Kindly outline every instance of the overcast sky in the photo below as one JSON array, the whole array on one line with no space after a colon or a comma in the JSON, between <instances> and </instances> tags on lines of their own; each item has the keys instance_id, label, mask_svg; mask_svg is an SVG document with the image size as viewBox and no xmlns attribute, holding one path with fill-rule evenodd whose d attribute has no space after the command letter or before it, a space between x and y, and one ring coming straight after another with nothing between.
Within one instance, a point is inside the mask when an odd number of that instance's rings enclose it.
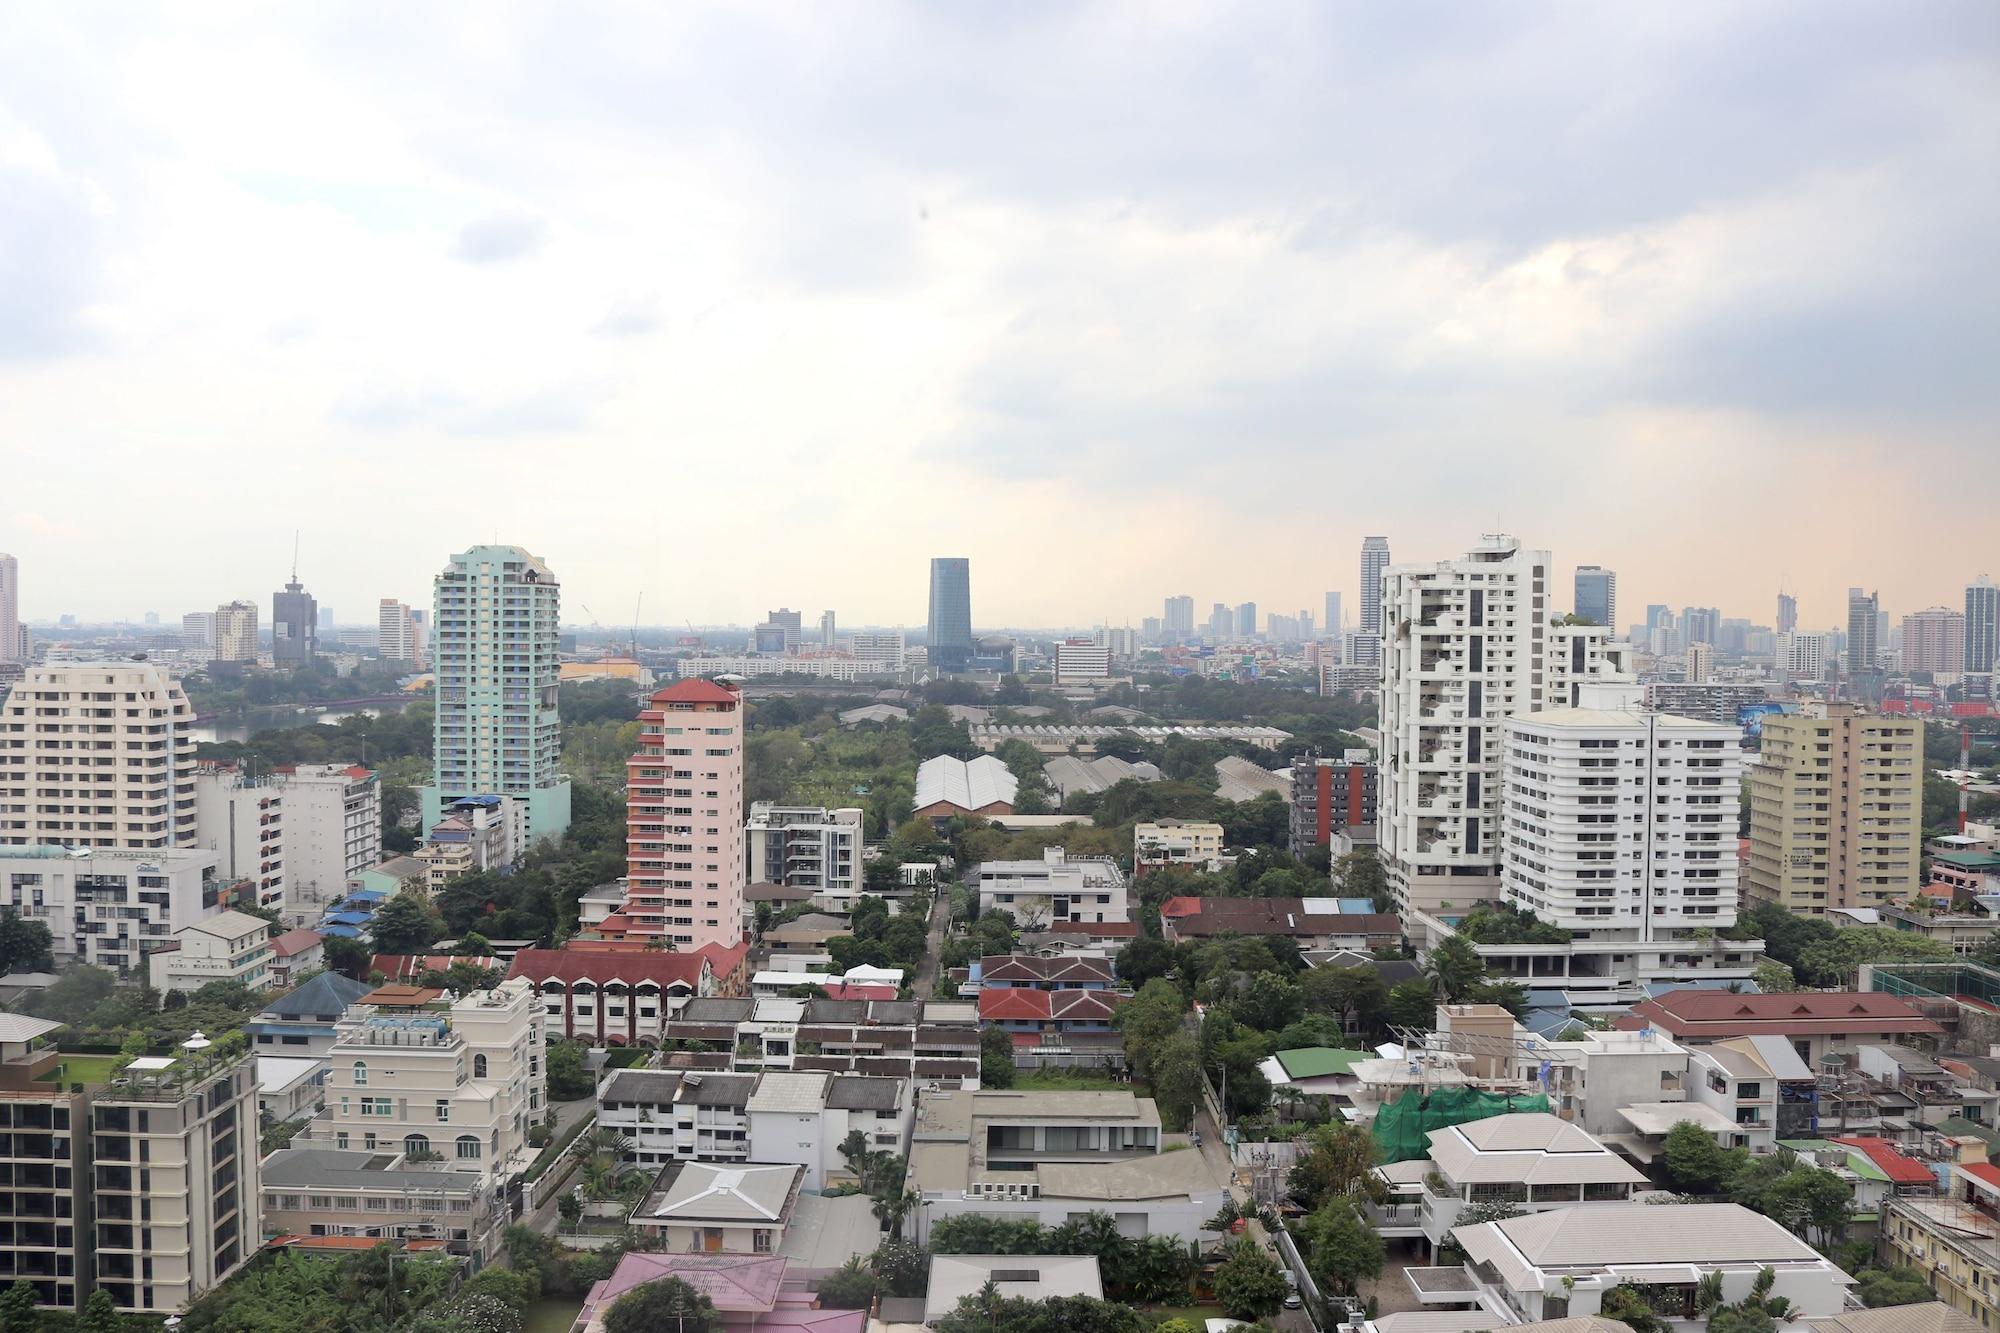
<instances>
[{"instance_id":1,"label":"overcast sky","mask_svg":"<svg viewBox=\"0 0 2000 1333\"><path fill-rule=\"evenodd\" d=\"M363 4L0 8L0 548L20 557L27 616L178 614L242 595L268 606L301 529L303 580L344 621L367 621L382 595L421 601L448 552L498 537L536 550L608 625L626 621L642 589L648 621L749 622L780 603L853 622L921 623L930 555L971 556L977 624L1137 623L1168 593L1316 612L1328 587L1355 598L1360 538L1387 533L1398 561L1452 557L1496 525L1572 563L1615 566L1625 622L1650 602L1712 604L1767 624L1782 581L1814 628L1842 620L1848 584L1879 585L1892 613L1958 599L1971 576L2000 570L1995 475L2000 377L2000 7L1979 3L1569 5Z\"/></svg>"}]
</instances>

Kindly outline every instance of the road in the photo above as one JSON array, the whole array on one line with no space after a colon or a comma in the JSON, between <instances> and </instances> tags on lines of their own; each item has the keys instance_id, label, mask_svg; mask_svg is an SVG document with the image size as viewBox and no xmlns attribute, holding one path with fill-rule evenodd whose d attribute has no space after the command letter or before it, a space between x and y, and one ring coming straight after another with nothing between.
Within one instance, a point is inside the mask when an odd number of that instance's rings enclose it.
<instances>
[{"instance_id":1,"label":"road","mask_svg":"<svg viewBox=\"0 0 2000 1333\"><path fill-rule=\"evenodd\" d=\"M533 1214L523 1220L534 1230L546 1234L554 1234L558 1219L557 1201L564 1190L550 1192ZM594 1110L595 1097L586 1097L569 1101L552 1103L557 1116L556 1137L582 1116Z\"/></svg>"},{"instance_id":2,"label":"road","mask_svg":"<svg viewBox=\"0 0 2000 1333\"><path fill-rule=\"evenodd\" d=\"M926 954L919 966L913 985L913 992L919 1000L935 998L933 993L939 970L939 961L948 923L949 889L936 894L932 906L926 945Z\"/></svg>"},{"instance_id":3,"label":"road","mask_svg":"<svg viewBox=\"0 0 2000 1333\"><path fill-rule=\"evenodd\" d=\"M1218 1178L1227 1181L1230 1193L1241 1209L1248 1210L1252 1203L1250 1192L1239 1180L1220 1127L1216 1125L1205 1104L1199 1103L1194 1126L1201 1133L1202 1142L1199 1150ZM1267 1324L1283 1333L1317 1333L1310 1317L1304 1310L1281 1309L1266 1319ZM1285 1258L1261 1223L1253 1217L1248 1222L1245 1233L1257 1241L1281 1268L1287 1266Z\"/></svg>"}]
</instances>

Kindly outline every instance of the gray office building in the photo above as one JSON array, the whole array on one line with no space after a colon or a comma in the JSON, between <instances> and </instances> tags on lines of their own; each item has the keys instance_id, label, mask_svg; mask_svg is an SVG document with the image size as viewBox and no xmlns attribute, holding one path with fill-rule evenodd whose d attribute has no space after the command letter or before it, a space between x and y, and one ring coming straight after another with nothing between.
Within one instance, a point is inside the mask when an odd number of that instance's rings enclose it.
<instances>
[{"instance_id":1,"label":"gray office building","mask_svg":"<svg viewBox=\"0 0 2000 1333\"><path fill-rule=\"evenodd\" d=\"M1847 639L1848 669L1850 674L1873 672L1879 668L1880 626L1879 598L1877 593L1866 593L1860 588L1854 587L1849 589Z\"/></svg>"},{"instance_id":2,"label":"gray office building","mask_svg":"<svg viewBox=\"0 0 2000 1333\"><path fill-rule=\"evenodd\" d=\"M1595 565L1579 566L1575 571L1573 608L1576 615L1593 623L1615 629L1616 597L1616 576L1614 571Z\"/></svg>"},{"instance_id":3,"label":"gray office building","mask_svg":"<svg viewBox=\"0 0 2000 1333\"><path fill-rule=\"evenodd\" d=\"M930 585L928 631L929 662L934 673L963 674L968 668L974 647L970 617L969 558L933 558L930 565Z\"/></svg>"},{"instance_id":4,"label":"gray office building","mask_svg":"<svg viewBox=\"0 0 2000 1333\"><path fill-rule=\"evenodd\" d=\"M1987 576L1983 576L1965 589L1966 636L1965 641L1965 666L1968 673L1992 673L2000 659L2000 589Z\"/></svg>"},{"instance_id":5,"label":"gray office building","mask_svg":"<svg viewBox=\"0 0 2000 1333\"><path fill-rule=\"evenodd\" d=\"M1360 591L1359 620L1361 635L1355 644L1357 665L1379 665L1382 633L1382 577L1390 562L1390 549L1386 536L1369 536L1364 539L1360 555Z\"/></svg>"},{"instance_id":6,"label":"gray office building","mask_svg":"<svg viewBox=\"0 0 2000 1333\"><path fill-rule=\"evenodd\" d=\"M1235 635L1240 638L1251 638L1257 634L1258 614L1257 603L1245 602L1235 607L1234 618Z\"/></svg>"},{"instance_id":7,"label":"gray office building","mask_svg":"<svg viewBox=\"0 0 2000 1333\"><path fill-rule=\"evenodd\" d=\"M294 573L284 590L273 594L273 662L279 668L298 668L311 666L317 656L319 619L316 601L302 586Z\"/></svg>"}]
</instances>

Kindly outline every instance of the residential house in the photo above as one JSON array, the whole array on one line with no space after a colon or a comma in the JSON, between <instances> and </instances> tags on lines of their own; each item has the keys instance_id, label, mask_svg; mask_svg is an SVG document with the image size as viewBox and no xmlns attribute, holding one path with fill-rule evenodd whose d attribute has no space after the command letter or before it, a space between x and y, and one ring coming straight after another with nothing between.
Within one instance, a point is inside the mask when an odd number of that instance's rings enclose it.
<instances>
[{"instance_id":1,"label":"residential house","mask_svg":"<svg viewBox=\"0 0 2000 1333\"><path fill-rule=\"evenodd\" d=\"M795 1164L714 1165L677 1159L663 1167L647 1194L629 1215L629 1225L646 1241L668 1252L775 1254L783 1242L797 1205L805 1168Z\"/></svg>"},{"instance_id":2,"label":"residential house","mask_svg":"<svg viewBox=\"0 0 2000 1333\"><path fill-rule=\"evenodd\" d=\"M1851 1279L1826 1258L1775 1221L1736 1204L1701 1204L1662 1208L1641 1202L1559 1209L1457 1228L1453 1232L1484 1305L1523 1322L1599 1314L1607 1292L1624 1285L1644 1285L1651 1309L1674 1330L1694 1330L1705 1324L1706 1312L1697 1309L1696 1294L1704 1279L1719 1274L1723 1302L1742 1302L1766 1268L1774 1275L1770 1295L1785 1298L1797 1315L1807 1318L1841 1315Z\"/></svg>"},{"instance_id":3,"label":"residential house","mask_svg":"<svg viewBox=\"0 0 2000 1333\"><path fill-rule=\"evenodd\" d=\"M652 1168L674 1161L745 1162L750 1160L748 1104L758 1082L758 1074L625 1069L611 1072L596 1089L598 1124L631 1143L624 1157L629 1164Z\"/></svg>"},{"instance_id":4,"label":"residential house","mask_svg":"<svg viewBox=\"0 0 2000 1333\"><path fill-rule=\"evenodd\" d=\"M1743 1147L1758 1155L1774 1152L1778 1139L1817 1138L1819 1131L1816 1076L1784 1037L1772 1033L1731 1038L1689 1047L1688 1099L1710 1107L1737 1126L1728 1146Z\"/></svg>"},{"instance_id":5,"label":"residential house","mask_svg":"<svg viewBox=\"0 0 2000 1333\"><path fill-rule=\"evenodd\" d=\"M347 1009L372 991L372 987L335 972L322 972L295 989L271 1002L243 1028L259 1056L317 1057L327 1055L334 1045L338 1023Z\"/></svg>"},{"instance_id":6,"label":"residential house","mask_svg":"<svg viewBox=\"0 0 2000 1333\"><path fill-rule=\"evenodd\" d=\"M1396 947L1402 943L1402 923L1396 915L1344 909L1354 901L1331 897L1250 899L1174 896L1161 904L1162 936L1167 942L1198 941L1223 934L1288 937L1302 950L1353 950L1364 953L1379 947Z\"/></svg>"},{"instance_id":7,"label":"residential house","mask_svg":"<svg viewBox=\"0 0 2000 1333\"><path fill-rule=\"evenodd\" d=\"M983 990L1031 989L1036 990L1112 990L1116 984L1111 965L1103 959L1079 956L1042 957L1014 954L989 956L977 961L972 976L972 984Z\"/></svg>"},{"instance_id":8,"label":"residential house","mask_svg":"<svg viewBox=\"0 0 2000 1333\"><path fill-rule=\"evenodd\" d=\"M1150 870L1178 866L1207 870L1218 869L1224 857L1224 830L1220 823L1164 818L1155 821L1137 823L1134 828L1134 878Z\"/></svg>"},{"instance_id":9,"label":"residential house","mask_svg":"<svg viewBox=\"0 0 2000 1333\"><path fill-rule=\"evenodd\" d=\"M978 864L968 875L968 882L977 890L980 912L1002 910L1022 925L1038 927L1057 922L1125 922L1129 917L1126 881L1116 862L1106 858L1069 858L1062 847L1046 848L1042 860L995 861Z\"/></svg>"},{"instance_id":10,"label":"residential house","mask_svg":"<svg viewBox=\"0 0 2000 1333\"><path fill-rule=\"evenodd\" d=\"M1748 995L1714 990L1681 989L1667 992L1637 1004L1614 1025L1624 1030L1656 1029L1685 1045L1698 1045L1740 1036L1775 1035L1785 1038L1809 1068L1818 1068L1826 1055L1848 1052L1860 1045L1885 1040L1931 1044L1943 1030L1900 998L1880 992L1802 992Z\"/></svg>"},{"instance_id":11,"label":"residential house","mask_svg":"<svg viewBox=\"0 0 2000 1333\"><path fill-rule=\"evenodd\" d=\"M926 1089L919 1091L908 1183L920 1199L906 1223L906 1233L924 1244L937 1220L964 1212L1033 1220L1050 1227L1092 1210L1109 1213L1127 1236L1171 1235L1187 1242L1211 1237L1205 1226L1228 1196L1227 1185L1200 1151L1165 1152L1154 1101L1125 1092L1033 1092Z\"/></svg>"},{"instance_id":12,"label":"residential house","mask_svg":"<svg viewBox=\"0 0 2000 1333\"><path fill-rule=\"evenodd\" d=\"M637 1251L623 1255L610 1277L591 1287L574 1325L576 1333L602 1333L605 1314L618 1298L636 1287L671 1278L683 1282L707 1298L716 1311L715 1325L732 1333L862 1333L869 1321L868 1311L817 1309L817 1298L806 1277L788 1270L792 1262L780 1255L709 1253L666 1253Z\"/></svg>"},{"instance_id":13,"label":"residential house","mask_svg":"<svg viewBox=\"0 0 2000 1333\"><path fill-rule=\"evenodd\" d=\"M356 1237L382 1241L427 1241L440 1244L446 1253L480 1264L491 1262L501 1254L501 1236L511 1217L502 1191L492 1177L412 1164L404 1153L395 1152L386 1166L381 1153L355 1149L295 1146L277 1150L263 1163L263 1212L266 1230L274 1237Z\"/></svg>"},{"instance_id":14,"label":"residential house","mask_svg":"<svg viewBox=\"0 0 2000 1333\"><path fill-rule=\"evenodd\" d=\"M236 982L256 991L269 986L271 924L267 919L228 909L181 928L170 941L158 944L145 955L150 983L155 990L190 992L212 982Z\"/></svg>"},{"instance_id":15,"label":"residential house","mask_svg":"<svg viewBox=\"0 0 2000 1333\"><path fill-rule=\"evenodd\" d=\"M902 1156L907 1151L912 1108L908 1085L902 1080L833 1075L819 1072L768 1071L761 1075L747 1105L751 1161L800 1163L806 1168L802 1188L815 1194L830 1184L854 1182L858 1177L841 1149L850 1132L861 1132L868 1152Z\"/></svg>"},{"instance_id":16,"label":"residential house","mask_svg":"<svg viewBox=\"0 0 2000 1333\"><path fill-rule=\"evenodd\" d=\"M324 965L323 937L311 929L299 928L273 936L269 941L271 954L268 966L268 982L271 987L288 988L297 985L301 976Z\"/></svg>"},{"instance_id":17,"label":"residential house","mask_svg":"<svg viewBox=\"0 0 2000 1333\"><path fill-rule=\"evenodd\" d=\"M1113 1016L1123 997L1103 990L1046 990L1017 988L982 990L979 995L978 1007L981 1025L1001 1028L1014 1036L1017 1045L1033 1046L1042 1034L1111 1033Z\"/></svg>"},{"instance_id":18,"label":"residential house","mask_svg":"<svg viewBox=\"0 0 2000 1333\"><path fill-rule=\"evenodd\" d=\"M257 1060L258 1102L261 1123L269 1125L311 1118L323 1107L328 1063L324 1057L260 1055Z\"/></svg>"}]
</instances>

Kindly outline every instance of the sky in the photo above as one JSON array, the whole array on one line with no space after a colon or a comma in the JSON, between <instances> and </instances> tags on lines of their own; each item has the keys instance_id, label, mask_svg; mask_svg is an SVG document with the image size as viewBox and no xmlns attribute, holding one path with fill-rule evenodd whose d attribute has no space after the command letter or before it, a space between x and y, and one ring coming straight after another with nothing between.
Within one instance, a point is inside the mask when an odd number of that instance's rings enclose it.
<instances>
[{"instance_id":1,"label":"sky","mask_svg":"<svg viewBox=\"0 0 2000 1333\"><path fill-rule=\"evenodd\" d=\"M1452 558L1493 529L1620 574L1621 622L1658 600L1771 622L1778 587L1794 590L1809 628L1843 622L1848 585L1878 587L1891 614L1959 600L1967 580L2000 569L1992 500L2000 401L2000 7L1974 3L1199 5L342 4L0 7L0 547L21 559L24 616L167 616L270 593L286 579L296 529L302 581L345 622L367 622L384 595L422 603L448 553L493 539L528 546L558 571L570 619L660 623L751 623L779 604L859 623L922 623L929 556L970 556L977 625L1137 624L1169 594L1317 613L1328 588L1355 602L1361 537L1387 534L1397 561Z\"/></svg>"}]
</instances>

